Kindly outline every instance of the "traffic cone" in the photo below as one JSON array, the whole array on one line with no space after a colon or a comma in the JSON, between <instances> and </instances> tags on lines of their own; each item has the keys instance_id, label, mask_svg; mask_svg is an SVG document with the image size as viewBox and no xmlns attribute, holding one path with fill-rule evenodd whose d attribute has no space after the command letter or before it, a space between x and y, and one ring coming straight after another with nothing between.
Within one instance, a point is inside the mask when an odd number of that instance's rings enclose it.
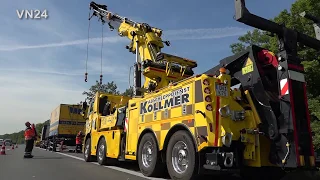
<instances>
[{"instance_id":1,"label":"traffic cone","mask_svg":"<svg viewBox=\"0 0 320 180\"><path fill-rule=\"evenodd\" d=\"M5 150L5 145L2 145L0 153L0 155L6 155Z\"/></svg>"},{"instance_id":2,"label":"traffic cone","mask_svg":"<svg viewBox=\"0 0 320 180\"><path fill-rule=\"evenodd\" d=\"M12 145L12 150L14 150L14 145Z\"/></svg>"}]
</instances>

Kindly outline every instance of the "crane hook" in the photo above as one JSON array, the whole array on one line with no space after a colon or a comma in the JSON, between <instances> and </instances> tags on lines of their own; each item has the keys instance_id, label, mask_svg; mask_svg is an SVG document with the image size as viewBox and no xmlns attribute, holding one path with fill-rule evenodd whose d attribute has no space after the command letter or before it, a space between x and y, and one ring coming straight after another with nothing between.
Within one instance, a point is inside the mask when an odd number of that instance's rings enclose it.
<instances>
[{"instance_id":1,"label":"crane hook","mask_svg":"<svg viewBox=\"0 0 320 180\"><path fill-rule=\"evenodd\" d=\"M103 75L101 73L100 78L100 85L102 85L102 79Z\"/></svg>"},{"instance_id":2,"label":"crane hook","mask_svg":"<svg viewBox=\"0 0 320 180\"><path fill-rule=\"evenodd\" d=\"M87 79L88 73L85 73L85 82L87 82Z\"/></svg>"}]
</instances>

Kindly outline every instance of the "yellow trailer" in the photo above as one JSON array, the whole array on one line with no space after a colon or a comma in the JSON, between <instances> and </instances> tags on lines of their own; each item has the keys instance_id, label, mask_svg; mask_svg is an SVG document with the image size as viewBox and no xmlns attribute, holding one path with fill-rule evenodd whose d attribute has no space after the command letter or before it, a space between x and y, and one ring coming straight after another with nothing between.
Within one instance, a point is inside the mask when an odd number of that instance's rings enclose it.
<instances>
[{"instance_id":1,"label":"yellow trailer","mask_svg":"<svg viewBox=\"0 0 320 180\"><path fill-rule=\"evenodd\" d=\"M59 144L62 139L64 141L64 145L69 146L75 146L75 139L78 132L81 131L83 132L85 129L85 120L81 114L81 105L71 104L61 104L58 106L52 111L50 121L49 135L47 139L49 139L51 143L56 142L53 144Z\"/></svg>"}]
</instances>

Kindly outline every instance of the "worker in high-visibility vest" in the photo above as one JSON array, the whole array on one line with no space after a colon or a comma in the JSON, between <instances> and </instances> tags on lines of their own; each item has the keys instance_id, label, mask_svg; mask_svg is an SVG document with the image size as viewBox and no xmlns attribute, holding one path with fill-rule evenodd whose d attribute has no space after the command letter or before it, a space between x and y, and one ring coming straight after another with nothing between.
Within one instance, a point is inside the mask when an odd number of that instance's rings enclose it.
<instances>
[{"instance_id":1,"label":"worker in high-visibility vest","mask_svg":"<svg viewBox=\"0 0 320 180\"><path fill-rule=\"evenodd\" d=\"M75 150L77 153L81 153L82 149L82 145L83 139L84 135L83 137L82 131L79 131L79 132L76 137L76 146Z\"/></svg>"},{"instance_id":2,"label":"worker in high-visibility vest","mask_svg":"<svg viewBox=\"0 0 320 180\"><path fill-rule=\"evenodd\" d=\"M31 154L33 149L35 137L36 137L36 132L33 125L32 127L31 124L28 122L26 122L25 125L26 125L26 129L24 133L25 141L26 145L24 154L24 158L31 158L34 156Z\"/></svg>"}]
</instances>

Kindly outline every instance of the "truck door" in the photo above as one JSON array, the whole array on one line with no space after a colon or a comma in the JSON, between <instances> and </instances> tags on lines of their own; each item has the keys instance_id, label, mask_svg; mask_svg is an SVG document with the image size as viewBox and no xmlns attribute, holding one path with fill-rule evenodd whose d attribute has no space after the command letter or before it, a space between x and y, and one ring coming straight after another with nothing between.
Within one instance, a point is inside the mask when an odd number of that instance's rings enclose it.
<instances>
[{"instance_id":1,"label":"truck door","mask_svg":"<svg viewBox=\"0 0 320 180\"><path fill-rule=\"evenodd\" d=\"M96 150L97 138L98 140L97 135L98 137L97 132L97 127L96 122L98 115L97 117L97 112L96 112L94 107L94 103L93 101L90 105L90 110L89 108L88 116L89 120L88 125L90 129L91 133L91 154L94 155L96 154Z\"/></svg>"}]
</instances>

